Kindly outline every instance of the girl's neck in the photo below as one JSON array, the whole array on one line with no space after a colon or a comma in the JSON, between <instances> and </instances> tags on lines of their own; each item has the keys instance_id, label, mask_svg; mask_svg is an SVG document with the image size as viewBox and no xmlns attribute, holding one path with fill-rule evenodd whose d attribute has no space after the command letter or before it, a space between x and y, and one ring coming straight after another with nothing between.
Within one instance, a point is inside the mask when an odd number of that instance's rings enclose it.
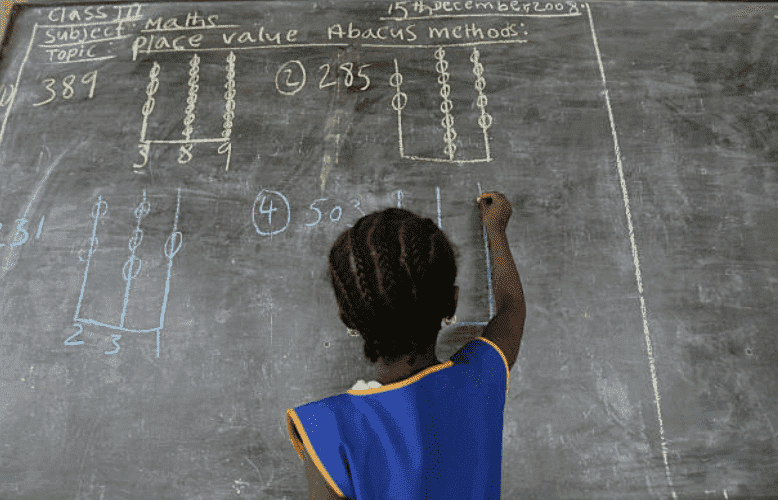
<instances>
[{"instance_id":1,"label":"girl's neck","mask_svg":"<svg viewBox=\"0 0 778 500\"><path fill-rule=\"evenodd\" d=\"M410 377L423 370L439 363L435 355L434 345L432 348L422 355L418 355L413 365L409 364L410 355L407 355L391 364L387 364L381 357L376 365L376 381L384 385L400 381Z\"/></svg>"}]
</instances>

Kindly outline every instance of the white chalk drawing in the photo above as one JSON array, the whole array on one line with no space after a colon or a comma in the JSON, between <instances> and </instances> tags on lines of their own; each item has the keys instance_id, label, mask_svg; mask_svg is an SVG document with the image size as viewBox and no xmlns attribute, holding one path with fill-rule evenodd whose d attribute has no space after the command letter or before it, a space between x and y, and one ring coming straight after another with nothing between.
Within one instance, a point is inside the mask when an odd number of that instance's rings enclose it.
<instances>
[{"instance_id":1,"label":"white chalk drawing","mask_svg":"<svg viewBox=\"0 0 778 500\"><path fill-rule=\"evenodd\" d=\"M164 253L168 260L167 274L163 299L160 309L159 324L148 328L128 328L125 324L126 315L130 301L132 282L140 272L143 261L135 254L143 239L143 231L141 227L143 219L150 212L150 204L147 200L145 189L143 195L143 199L134 212L137 221L135 229L130 238L128 247L130 254L121 271L123 278L126 282L124 296L123 307L118 325L101 322L91 319L79 317L89 276L89 269L98 246L97 229L99 219L107 214L108 205L100 195L91 212L94 219L93 230L79 298L74 318L74 326L77 332L64 341L65 345L78 345L83 344L83 340L72 340L83 331L84 325L89 325L108 328L115 331L131 333L145 333L156 332L157 358L160 351L160 333L164 326L165 313L169 294L173 259L180 249L182 244L182 234L178 229L178 222L180 211L181 191L179 187L175 216L172 230L164 246ZM120 349L117 341L121 338L121 334L112 334L111 339L116 347L115 351L106 351L106 354L115 354Z\"/></svg>"},{"instance_id":2,"label":"white chalk drawing","mask_svg":"<svg viewBox=\"0 0 778 500\"><path fill-rule=\"evenodd\" d=\"M442 150L446 158L435 158L406 155L405 151L402 119L404 109L408 103L408 96L402 89L403 77L395 57L394 61L395 71L390 78L389 84L396 89L390 104L397 113L397 122L399 151L402 158L425 161L452 163L475 163L492 161L488 130L492 124L492 117L486 111L488 99L484 91L486 84L484 77L484 68L480 61L480 53L475 46L469 60L473 63L474 85L477 98L476 104L481 112L478 121L478 126L482 129L484 141L484 156L480 158L455 158L457 148L454 142L458 136L455 127L455 121L452 113L453 104L449 97L451 93L449 82L450 75L445 49L441 46L435 51L434 56L436 60L435 67L438 74L437 82L440 86L440 92L441 102L440 107L443 117L440 123L443 129L442 140L445 145Z\"/></svg>"},{"instance_id":3,"label":"white chalk drawing","mask_svg":"<svg viewBox=\"0 0 778 500\"><path fill-rule=\"evenodd\" d=\"M205 143L218 143L217 154L226 154L225 172L229 170L232 150L231 135L234 124L235 112L235 66L236 56L232 50L227 57L225 66L226 76L225 108L223 129L221 137L203 138L192 138L196 116L196 106L199 90L200 68L200 57L195 53L190 60L188 74L186 106L184 110L182 134L185 138L173 140L151 139L147 138L148 118L154 110L156 93L159 89L159 76L162 70L161 65L157 61L153 61L149 74L149 82L146 89L147 98L141 110L142 121L138 146L143 162L133 164L133 169L144 169L148 164L150 148L152 144L179 144L178 164L185 164L192 160L194 145Z\"/></svg>"}]
</instances>

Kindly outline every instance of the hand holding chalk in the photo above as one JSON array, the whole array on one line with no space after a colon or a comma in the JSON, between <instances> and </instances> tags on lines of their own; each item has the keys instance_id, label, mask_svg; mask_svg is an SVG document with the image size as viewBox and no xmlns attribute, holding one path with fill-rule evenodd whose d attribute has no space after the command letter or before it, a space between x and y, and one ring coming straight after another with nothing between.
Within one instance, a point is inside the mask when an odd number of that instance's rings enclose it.
<instances>
[{"instance_id":1,"label":"hand holding chalk","mask_svg":"<svg viewBox=\"0 0 778 500\"><path fill-rule=\"evenodd\" d=\"M505 231L508 221L512 214L512 205L502 193L496 192L487 192L478 197L477 202L479 207L481 223L488 231L493 230Z\"/></svg>"}]
</instances>

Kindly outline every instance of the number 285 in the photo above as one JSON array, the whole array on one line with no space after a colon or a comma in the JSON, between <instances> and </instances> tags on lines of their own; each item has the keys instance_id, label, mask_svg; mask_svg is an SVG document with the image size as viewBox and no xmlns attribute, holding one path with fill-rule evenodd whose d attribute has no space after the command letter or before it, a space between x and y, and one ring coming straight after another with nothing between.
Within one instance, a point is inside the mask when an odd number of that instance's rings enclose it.
<instances>
[{"instance_id":1,"label":"number 285","mask_svg":"<svg viewBox=\"0 0 778 500\"><path fill-rule=\"evenodd\" d=\"M337 65L323 64L318 68L321 72L321 78L318 85L321 90L338 84L339 73L344 73L343 82L347 88L353 87L361 91L367 90L370 86L370 77L363 71L372 64L364 64L357 67L351 61ZM305 68L299 60L293 60L285 63L280 67L276 75L276 88L281 94L290 96L300 92L307 82L308 76ZM357 87L363 80L364 84Z\"/></svg>"}]
</instances>

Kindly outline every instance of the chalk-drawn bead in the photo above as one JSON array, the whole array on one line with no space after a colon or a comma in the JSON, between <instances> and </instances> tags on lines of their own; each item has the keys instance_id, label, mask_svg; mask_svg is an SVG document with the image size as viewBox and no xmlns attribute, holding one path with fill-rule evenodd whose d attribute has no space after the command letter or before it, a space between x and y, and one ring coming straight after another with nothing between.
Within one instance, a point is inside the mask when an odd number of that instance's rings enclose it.
<instances>
[{"instance_id":1,"label":"chalk-drawn bead","mask_svg":"<svg viewBox=\"0 0 778 500\"><path fill-rule=\"evenodd\" d=\"M446 75L440 75L442 76L438 78L438 84L439 82L442 86L440 92L441 97L445 99L447 99L450 94L450 87L447 83L448 79ZM446 76L446 79L441 77Z\"/></svg>"},{"instance_id":2,"label":"chalk-drawn bead","mask_svg":"<svg viewBox=\"0 0 778 500\"><path fill-rule=\"evenodd\" d=\"M149 97L145 103L142 109L142 113L145 117L146 116L150 115L154 108L155 104L155 100L153 97Z\"/></svg>"},{"instance_id":3,"label":"chalk-drawn bead","mask_svg":"<svg viewBox=\"0 0 778 500\"><path fill-rule=\"evenodd\" d=\"M150 211L150 206L149 202L144 199L136 208L135 212L135 217L137 218L141 218L148 214ZM145 199L145 194L144 197Z\"/></svg>"},{"instance_id":4,"label":"chalk-drawn bead","mask_svg":"<svg viewBox=\"0 0 778 500\"><path fill-rule=\"evenodd\" d=\"M390 85L394 87L400 87L403 81L403 78L401 73L397 72L392 74L390 78Z\"/></svg>"},{"instance_id":5,"label":"chalk-drawn bead","mask_svg":"<svg viewBox=\"0 0 778 500\"><path fill-rule=\"evenodd\" d=\"M165 244L165 249L164 247L165 255L170 259L172 259L180 249L182 242L182 236L181 232L177 231L169 236Z\"/></svg>"},{"instance_id":6,"label":"chalk-drawn bead","mask_svg":"<svg viewBox=\"0 0 778 500\"><path fill-rule=\"evenodd\" d=\"M125 281L128 281L133 278L137 277L140 272L142 265L142 261L134 255L131 255L129 259L126 261L122 271ZM137 270L133 271L134 265L136 261L138 264Z\"/></svg>"},{"instance_id":7,"label":"chalk-drawn bead","mask_svg":"<svg viewBox=\"0 0 778 500\"><path fill-rule=\"evenodd\" d=\"M441 103L440 108L442 112L448 115L448 114L451 110L453 107L453 103L449 100L445 100Z\"/></svg>"},{"instance_id":8,"label":"chalk-drawn bead","mask_svg":"<svg viewBox=\"0 0 778 500\"><path fill-rule=\"evenodd\" d=\"M487 129L491 126L492 122L492 117L488 114L484 114L479 117L478 122L482 129Z\"/></svg>"},{"instance_id":9,"label":"chalk-drawn bead","mask_svg":"<svg viewBox=\"0 0 778 500\"><path fill-rule=\"evenodd\" d=\"M152 79L147 86L146 91L148 96L152 96L153 95L157 92L159 85L159 80L155 79Z\"/></svg>"},{"instance_id":10,"label":"chalk-drawn bead","mask_svg":"<svg viewBox=\"0 0 778 500\"><path fill-rule=\"evenodd\" d=\"M92 212L92 216L96 219L100 217L100 216L104 216L107 212L107 203L101 199L93 206Z\"/></svg>"},{"instance_id":11,"label":"chalk-drawn bead","mask_svg":"<svg viewBox=\"0 0 778 500\"><path fill-rule=\"evenodd\" d=\"M143 232L140 228L136 228L136 229L129 241L129 250L134 252L140 245L142 241L143 236Z\"/></svg>"},{"instance_id":12,"label":"chalk-drawn bead","mask_svg":"<svg viewBox=\"0 0 778 500\"><path fill-rule=\"evenodd\" d=\"M400 92L396 94L392 97L392 106L396 111L400 111L404 109L407 103L408 98L405 93Z\"/></svg>"}]
</instances>

